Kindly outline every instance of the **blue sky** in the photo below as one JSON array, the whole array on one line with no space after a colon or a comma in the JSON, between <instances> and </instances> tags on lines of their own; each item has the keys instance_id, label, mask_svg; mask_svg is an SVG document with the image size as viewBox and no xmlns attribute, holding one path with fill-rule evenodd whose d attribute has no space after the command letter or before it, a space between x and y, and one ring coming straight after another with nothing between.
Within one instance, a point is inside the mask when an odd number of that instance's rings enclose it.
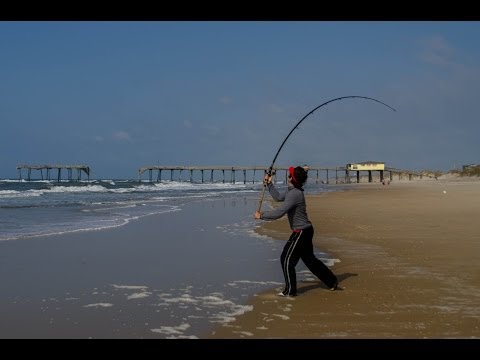
<instances>
[{"instance_id":1,"label":"blue sky","mask_svg":"<svg viewBox=\"0 0 480 360\"><path fill-rule=\"evenodd\" d=\"M319 109L305 120L289 139L277 160L277 165L343 166L347 163L368 160L384 161L387 166L416 170L425 169L448 171L463 164L480 163L480 22L366 21L262 21L56 22L0 22L0 178L16 178L16 164L89 164L95 178L136 178L138 168L147 165L269 165L282 141L297 122L317 105L336 97L357 95L375 98L395 108L396 113L377 103L359 99L337 101Z\"/></svg>"}]
</instances>

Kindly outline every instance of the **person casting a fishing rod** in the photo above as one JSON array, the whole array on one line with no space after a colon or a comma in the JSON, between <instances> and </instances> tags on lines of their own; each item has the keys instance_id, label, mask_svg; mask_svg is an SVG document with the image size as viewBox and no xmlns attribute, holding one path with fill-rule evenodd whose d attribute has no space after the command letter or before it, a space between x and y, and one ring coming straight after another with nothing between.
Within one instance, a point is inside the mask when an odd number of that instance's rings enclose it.
<instances>
[{"instance_id":1,"label":"person casting a fishing rod","mask_svg":"<svg viewBox=\"0 0 480 360\"><path fill-rule=\"evenodd\" d=\"M338 278L314 255L312 241L314 232L313 227L308 218L303 190L303 185L307 179L307 173L305 169L299 166L289 168L288 190L282 195L276 190L271 180L272 173L275 162L287 140L303 121L317 110L333 102L350 99L362 99L376 102L385 106L393 111L397 111L390 106L374 98L356 95L336 97L317 106L300 119L290 131L278 149L264 179L264 184L257 210L254 215L255 219L276 220L287 213L292 233L283 250L281 257L281 262L285 280L285 290L278 295L287 296L295 296L297 292L295 266L301 258L310 271L328 286L332 290L336 290L338 285ZM267 186L274 200L283 202L282 206L276 210L261 212L261 207Z\"/></svg>"},{"instance_id":2,"label":"person casting a fishing rod","mask_svg":"<svg viewBox=\"0 0 480 360\"><path fill-rule=\"evenodd\" d=\"M283 202L281 206L277 209L269 211L263 211L257 210L254 214L254 219L271 220L275 220L280 218L287 214L290 227L292 232L282 252L280 260L285 280L285 287L283 291L277 295L284 296L296 296L297 292L296 273L295 268L300 258L310 271L333 291L337 289L338 283L338 279L326 265L314 255L312 242L314 233L314 228L307 215L306 204L303 186L307 179L307 171L301 166L288 168L288 187L285 193L280 194L273 184L271 174L267 173L264 179L264 184L268 189L270 194L275 201Z\"/></svg>"}]
</instances>

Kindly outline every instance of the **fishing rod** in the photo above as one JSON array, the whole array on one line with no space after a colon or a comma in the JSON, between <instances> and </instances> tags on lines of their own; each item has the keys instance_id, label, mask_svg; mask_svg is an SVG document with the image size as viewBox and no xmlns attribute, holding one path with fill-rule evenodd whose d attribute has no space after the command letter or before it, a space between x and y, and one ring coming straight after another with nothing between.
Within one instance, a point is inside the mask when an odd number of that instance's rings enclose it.
<instances>
[{"instance_id":1,"label":"fishing rod","mask_svg":"<svg viewBox=\"0 0 480 360\"><path fill-rule=\"evenodd\" d=\"M369 100L374 101L383 105L389 108L394 111L396 111L395 109L379 100L373 98L362 96L358 96L354 95L352 96L346 96L340 97L327 101L316 107L304 116L291 130L283 141L274 158L268 170L267 169L267 173L270 177L272 175L272 171L276 160L281 150L290 136L306 118L318 109L326 105L335 101L351 98L357 98ZM257 211L260 211L264 196L267 185L264 180L263 188Z\"/></svg>"}]
</instances>

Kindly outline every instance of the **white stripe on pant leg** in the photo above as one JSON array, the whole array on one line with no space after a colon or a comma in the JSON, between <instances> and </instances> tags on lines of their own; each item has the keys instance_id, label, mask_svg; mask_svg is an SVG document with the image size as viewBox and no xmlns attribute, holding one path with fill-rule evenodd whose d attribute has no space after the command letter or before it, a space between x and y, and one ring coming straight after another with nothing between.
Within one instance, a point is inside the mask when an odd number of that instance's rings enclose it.
<instances>
[{"instance_id":1,"label":"white stripe on pant leg","mask_svg":"<svg viewBox=\"0 0 480 360\"><path fill-rule=\"evenodd\" d=\"M292 244L287 251L287 253L284 265L284 273L287 281L288 291L289 289L289 293L291 289L290 278L288 270L288 265L292 254L303 232L303 230L301 230L298 234L297 238L292 242Z\"/></svg>"}]
</instances>

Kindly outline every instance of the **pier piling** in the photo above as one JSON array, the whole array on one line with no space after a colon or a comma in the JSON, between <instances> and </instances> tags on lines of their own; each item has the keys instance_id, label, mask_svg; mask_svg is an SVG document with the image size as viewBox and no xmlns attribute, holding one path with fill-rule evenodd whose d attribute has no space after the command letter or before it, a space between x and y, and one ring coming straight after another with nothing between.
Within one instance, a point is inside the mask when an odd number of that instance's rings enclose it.
<instances>
[{"instance_id":1,"label":"pier piling","mask_svg":"<svg viewBox=\"0 0 480 360\"><path fill-rule=\"evenodd\" d=\"M67 172L67 177L68 181L73 181L73 170L77 170L77 176L76 180L79 181L81 180L81 174L83 171L87 175L88 181L90 176L90 167L87 165L52 165L48 164L42 165L37 165L21 164L16 167L18 173L19 181L23 180L22 179L22 171L23 169L27 170L27 181L31 181L32 179L31 175L33 170L39 170L40 172L41 180L44 180L43 170L46 170L46 180L50 181L50 169L57 169L57 181L60 182L61 180L61 170L66 168Z\"/></svg>"}]
</instances>

